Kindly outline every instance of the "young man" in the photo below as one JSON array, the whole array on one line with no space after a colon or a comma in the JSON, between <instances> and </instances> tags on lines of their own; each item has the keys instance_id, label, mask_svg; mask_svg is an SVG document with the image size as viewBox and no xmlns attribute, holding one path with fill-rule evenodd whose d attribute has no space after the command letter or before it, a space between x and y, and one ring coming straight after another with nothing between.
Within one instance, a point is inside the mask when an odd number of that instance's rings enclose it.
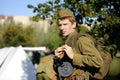
<instances>
[{"instance_id":1,"label":"young man","mask_svg":"<svg viewBox=\"0 0 120 80\"><path fill-rule=\"evenodd\" d=\"M64 51L67 56L72 60L71 63L73 64L73 68L74 68L72 73L69 77L65 77L64 80L90 80L90 75L91 75L89 71L89 69L93 70L94 72L94 69L98 69L103 65L103 61L99 53L95 47L94 45L95 45L93 41L89 38L84 36L78 37L78 32L76 30L76 24L77 24L74 16L72 12L68 9L63 9L65 10L60 10L58 14L58 21L59 29L62 35L67 38L64 45L61 46L57 48L54 52L57 57L60 57L61 51Z\"/></svg>"},{"instance_id":2,"label":"young man","mask_svg":"<svg viewBox=\"0 0 120 80\"><path fill-rule=\"evenodd\" d=\"M101 57L99 52L97 50L94 45L95 45L93 41L89 38L85 36L78 37L78 33L79 34L76 30L76 24L77 24L74 16L72 12L68 9L63 9L65 10L60 10L58 16L58 21L59 29L61 33L66 39L65 44L55 49L54 54L54 55L50 55L43 58L40 63L37 69L37 80L94 80L89 77L93 75L90 72L100 68L103 64L103 61ZM56 56L61 59L61 52L66 52L63 54L66 54L68 59L65 58L64 60L69 60L73 67L71 68L73 69L72 73L68 76L64 77L59 75L59 72L55 70L56 69L52 67L55 65L54 62L56 60L53 60L55 54L55 56ZM64 72L62 73L66 75L66 73L67 67L65 67L65 74ZM60 71L62 70L61 68ZM67 63L66 65L68 65Z\"/></svg>"}]
</instances>

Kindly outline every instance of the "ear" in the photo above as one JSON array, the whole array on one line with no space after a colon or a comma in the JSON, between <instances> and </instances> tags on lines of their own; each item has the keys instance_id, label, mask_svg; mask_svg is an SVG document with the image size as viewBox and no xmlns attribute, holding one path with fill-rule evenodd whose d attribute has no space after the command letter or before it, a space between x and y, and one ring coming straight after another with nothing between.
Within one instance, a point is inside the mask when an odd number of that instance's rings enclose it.
<instances>
[{"instance_id":1,"label":"ear","mask_svg":"<svg viewBox=\"0 0 120 80\"><path fill-rule=\"evenodd\" d=\"M76 22L73 23L73 28L76 28Z\"/></svg>"}]
</instances>

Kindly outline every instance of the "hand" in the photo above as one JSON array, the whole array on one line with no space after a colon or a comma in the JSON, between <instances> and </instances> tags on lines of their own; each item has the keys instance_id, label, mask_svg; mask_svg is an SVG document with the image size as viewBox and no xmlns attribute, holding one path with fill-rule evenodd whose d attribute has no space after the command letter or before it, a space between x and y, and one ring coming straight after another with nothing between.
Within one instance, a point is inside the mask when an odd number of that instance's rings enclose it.
<instances>
[{"instance_id":1,"label":"hand","mask_svg":"<svg viewBox=\"0 0 120 80\"><path fill-rule=\"evenodd\" d=\"M61 60L64 56L64 52L62 48L63 47L59 47L54 51L55 55L55 56L59 57Z\"/></svg>"},{"instance_id":2,"label":"hand","mask_svg":"<svg viewBox=\"0 0 120 80\"><path fill-rule=\"evenodd\" d=\"M62 46L62 50L66 52L66 53L70 59L73 59L74 53L72 48L66 44Z\"/></svg>"}]
</instances>

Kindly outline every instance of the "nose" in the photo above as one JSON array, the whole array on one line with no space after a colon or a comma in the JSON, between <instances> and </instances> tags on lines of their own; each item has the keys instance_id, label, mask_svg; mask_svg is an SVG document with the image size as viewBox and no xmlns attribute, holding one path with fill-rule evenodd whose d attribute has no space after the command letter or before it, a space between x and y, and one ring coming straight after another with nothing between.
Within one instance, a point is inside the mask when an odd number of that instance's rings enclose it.
<instances>
[{"instance_id":1,"label":"nose","mask_svg":"<svg viewBox=\"0 0 120 80\"><path fill-rule=\"evenodd\" d=\"M58 28L61 30L65 29L64 28L64 26L62 25Z\"/></svg>"}]
</instances>

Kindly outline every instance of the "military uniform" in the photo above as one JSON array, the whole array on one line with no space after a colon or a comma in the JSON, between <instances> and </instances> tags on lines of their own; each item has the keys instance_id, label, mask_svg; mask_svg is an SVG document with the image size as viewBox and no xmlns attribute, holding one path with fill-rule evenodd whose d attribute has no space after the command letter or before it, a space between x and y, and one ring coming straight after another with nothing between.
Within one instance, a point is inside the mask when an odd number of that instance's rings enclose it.
<instances>
[{"instance_id":1,"label":"military uniform","mask_svg":"<svg viewBox=\"0 0 120 80\"><path fill-rule=\"evenodd\" d=\"M85 80L89 80L89 78L91 75L89 70L94 71L95 68L99 68L103 65L103 61L100 55L100 54L95 47L95 45L93 41L93 40L90 39L90 38L83 36L79 37L77 31L75 31L69 35L68 36L65 42L65 44L69 45L68 46L72 47L74 54L73 58L71 63L72 63L74 68L72 73L70 77L76 75L84 76L85 78ZM53 66L48 65L50 64L45 63L43 59L44 64L43 62L43 65L42 63L37 67L40 69L37 69L37 74L38 80L56 80L60 80L57 78L57 74L59 76L58 74L54 73L52 77L52 72L54 72ZM73 14L70 10L61 10L58 15L58 19L61 19L67 17L72 17L75 22L75 18ZM44 60L50 61L51 61L51 64L53 64L53 57L49 56L48 55L47 59ZM59 77L60 79L61 80L70 80L70 79L66 78ZM43 79L43 75L45 78ZM46 78L47 76L47 79L45 79ZM71 79L72 80L73 80L75 79ZM78 78L77 80L79 80Z\"/></svg>"},{"instance_id":2,"label":"military uniform","mask_svg":"<svg viewBox=\"0 0 120 80\"><path fill-rule=\"evenodd\" d=\"M91 67L91 70L94 66L96 68L100 68L102 66L103 62L102 58L101 58L100 54L97 50L94 45L95 45L93 41L94 40L89 39L89 38L84 36L80 37L79 38L78 34L76 30L75 32L71 33L68 37L65 43L71 47L72 47L72 48L74 52L74 56L72 62L73 65L78 67L74 67L74 70L71 76L74 75L85 75L86 79L87 80L89 80L89 76L91 75L87 70L83 70L87 67Z\"/></svg>"}]
</instances>

